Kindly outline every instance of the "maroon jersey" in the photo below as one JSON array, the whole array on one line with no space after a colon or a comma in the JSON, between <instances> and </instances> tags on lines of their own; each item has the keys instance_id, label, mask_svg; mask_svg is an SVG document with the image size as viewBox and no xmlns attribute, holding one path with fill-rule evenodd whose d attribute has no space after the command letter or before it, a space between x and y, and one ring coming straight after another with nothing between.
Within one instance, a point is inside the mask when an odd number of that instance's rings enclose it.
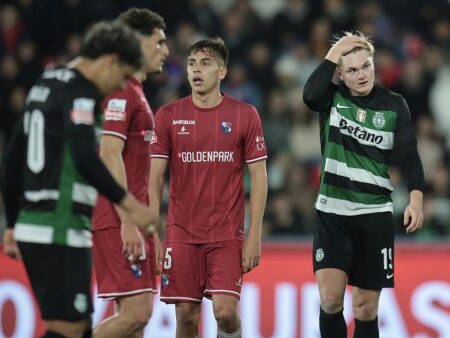
<instances>
[{"instance_id":1,"label":"maroon jersey","mask_svg":"<svg viewBox=\"0 0 450 338\"><path fill-rule=\"evenodd\" d=\"M150 142L154 126L154 121L153 114L142 89L142 83L131 77L128 81L125 89L114 93L104 101L103 128L102 134L115 136L124 140L125 144L123 152L123 159L125 166L128 191L132 193L140 202L148 204L148 177L150 165ZM93 212L93 230L98 230L107 228L120 226L120 219L116 212L112 203L103 196L99 195L96 207Z\"/></svg>"},{"instance_id":2,"label":"maroon jersey","mask_svg":"<svg viewBox=\"0 0 450 338\"><path fill-rule=\"evenodd\" d=\"M167 224L167 242L209 243L235 239L244 240L244 220L245 198L243 179L245 164L267 159L266 148L259 116L255 108L226 96L218 106L206 109L195 106L190 95L163 107L156 113L155 133L152 143L152 157L170 159L170 183L169 212Z\"/></svg>"}]
</instances>

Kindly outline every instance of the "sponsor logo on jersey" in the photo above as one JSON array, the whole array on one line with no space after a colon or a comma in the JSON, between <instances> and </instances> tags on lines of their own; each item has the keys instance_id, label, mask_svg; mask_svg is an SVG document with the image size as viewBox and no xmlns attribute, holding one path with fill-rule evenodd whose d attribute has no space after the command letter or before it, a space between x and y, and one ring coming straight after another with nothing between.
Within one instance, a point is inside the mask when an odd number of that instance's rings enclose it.
<instances>
[{"instance_id":1,"label":"sponsor logo on jersey","mask_svg":"<svg viewBox=\"0 0 450 338\"><path fill-rule=\"evenodd\" d=\"M126 119L126 110L127 100L123 99L112 99L108 101L107 107L104 113L104 117L105 121L125 121Z\"/></svg>"},{"instance_id":2,"label":"sponsor logo on jersey","mask_svg":"<svg viewBox=\"0 0 450 338\"><path fill-rule=\"evenodd\" d=\"M70 112L70 118L74 124L82 124L93 125L95 121L94 120L94 109L96 103L94 99L86 98L78 98L73 101L73 106Z\"/></svg>"},{"instance_id":3,"label":"sponsor logo on jersey","mask_svg":"<svg viewBox=\"0 0 450 338\"><path fill-rule=\"evenodd\" d=\"M232 130L231 126L233 125L231 124L233 123L224 121L220 123L221 130L226 134L230 134Z\"/></svg>"},{"instance_id":4,"label":"sponsor logo on jersey","mask_svg":"<svg viewBox=\"0 0 450 338\"><path fill-rule=\"evenodd\" d=\"M377 144L381 144L383 140L383 136L381 135L377 135L368 131L365 129L358 126L354 126L348 125L347 121L345 119L341 119L339 123L340 130L344 130L348 132L352 137L369 142Z\"/></svg>"},{"instance_id":5,"label":"sponsor logo on jersey","mask_svg":"<svg viewBox=\"0 0 450 338\"><path fill-rule=\"evenodd\" d=\"M75 72L69 69L56 69L52 70L48 70L43 73L43 78L46 79L56 79L60 81L67 82L75 76Z\"/></svg>"},{"instance_id":6,"label":"sponsor logo on jersey","mask_svg":"<svg viewBox=\"0 0 450 338\"><path fill-rule=\"evenodd\" d=\"M179 135L190 135L190 132L188 131L186 126L181 126L180 130L176 133Z\"/></svg>"},{"instance_id":7,"label":"sponsor logo on jersey","mask_svg":"<svg viewBox=\"0 0 450 338\"><path fill-rule=\"evenodd\" d=\"M233 157L234 153L233 151L198 151L196 152L184 152L178 153L178 157L185 163L218 162L232 162L234 161Z\"/></svg>"},{"instance_id":8,"label":"sponsor logo on jersey","mask_svg":"<svg viewBox=\"0 0 450 338\"><path fill-rule=\"evenodd\" d=\"M153 131L151 130L142 130L141 133L142 137L143 135L144 141L149 142L151 143L153 138Z\"/></svg>"},{"instance_id":9,"label":"sponsor logo on jersey","mask_svg":"<svg viewBox=\"0 0 450 338\"><path fill-rule=\"evenodd\" d=\"M337 103L337 108L340 109L351 109L351 107L350 106L346 106L342 105L339 103Z\"/></svg>"},{"instance_id":10,"label":"sponsor logo on jersey","mask_svg":"<svg viewBox=\"0 0 450 338\"><path fill-rule=\"evenodd\" d=\"M376 128L381 129L385 126L385 117L383 112L375 112L374 116L373 117L373 121L372 119L373 124Z\"/></svg>"},{"instance_id":11,"label":"sponsor logo on jersey","mask_svg":"<svg viewBox=\"0 0 450 338\"><path fill-rule=\"evenodd\" d=\"M264 140L264 136L258 136L260 135L256 136L256 146L258 151L264 150L266 148Z\"/></svg>"},{"instance_id":12,"label":"sponsor logo on jersey","mask_svg":"<svg viewBox=\"0 0 450 338\"><path fill-rule=\"evenodd\" d=\"M316 251L315 257L316 261L317 262L321 262L323 260L324 256L324 252L323 248L318 248Z\"/></svg>"},{"instance_id":13,"label":"sponsor logo on jersey","mask_svg":"<svg viewBox=\"0 0 450 338\"><path fill-rule=\"evenodd\" d=\"M50 93L50 88L43 86L33 86L29 92L29 93L26 99L26 105L30 102L46 102L47 99Z\"/></svg>"},{"instance_id":14,"label":"sponsor logo on jersey","mask_svg":"<svg viewBox=\"0 0 450 338\"><path fill-rule=\"evenodd\" d=\"M195 120L173 120L173 125L181 124L188 125L195 125Z\"/></svg>"},{"instance_id":15,"label":"sponsor logo on jersey","mask_svg":"<svg viewBox=\"0 0 450 338\"><path fill-rule=\"evenodd\" d=\"M357 112L356 116L356 120L361 123L365 123L366 119L367 113L366 111L362 109L358 109Z\"/></svg>"}]
</instances>

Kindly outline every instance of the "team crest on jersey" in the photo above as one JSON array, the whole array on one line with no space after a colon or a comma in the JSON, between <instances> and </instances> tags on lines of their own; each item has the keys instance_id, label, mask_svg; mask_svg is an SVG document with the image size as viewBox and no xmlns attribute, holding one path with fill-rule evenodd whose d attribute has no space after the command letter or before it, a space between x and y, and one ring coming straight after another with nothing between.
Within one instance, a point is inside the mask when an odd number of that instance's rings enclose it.
<instances>
[{"instance_id":1,"label":"team crest on jersey","mask_svg":"<svg viewBox=\"0 0 450 338\"><path fill-rule=\"evenodd\" d=\"M321 248L320 248L316 250L315 258L317 262L321 262L323 260L324 256L324 250Z\"/></svg>"},{"instance_id":2,"label":"team crest on jersey","mask_svg":"<svg viewBox=\"0 0 450 338\"><path fill-rule=\"evenodd\" d=\"M76 310L80 313L86 313L88 306L88 300L87 295L86 295L82 293L77 293L75 296L74 302L74 306Z\"/></svg>"},{"instance_id":3,"label":"team crest on jersey","mask_svg":"<svg viewBox=\"0 0 450 338\"><path fill-rule=\"evenodd\" d=\"M169 285L172 280L172 277L170 273L166 272L165 272L161 274L161 285L164 289L165 288Z\"/></svg>"},{"instance_id":4,"label":"team crest on jersey","mask_svg":"<svg viewBox=\"0 0 450 338\"><path fill-rule=\"evenodd\" d=\"M151 130L142 130L141 133L142 137L143 135L144 141L149 142L151 143L153 138L153 131Z\"/></svg>"},{"instance_id":5,"label":"team crest on jersey","mask_svg":"<svg viewBox=\"0 0 450 338\"><path fill-rule=\"evenodd\" d=\"M232 127L231 129L232 124L231 122L227 122L223 121L220 125L222 130L225 134L227 134L231 133L232 129Z\"/></svg>"},{"instance_id":6,"label":"team crest on jersey","mask_svg":"<svg viewBox=\"0 0 450 338\"><path fill-rule=\"evenodd\" d=\"M375 112L375 113L373 117L373 123L376 128L381 129L385 126L385 117L383 112Z\"/></svg>"},{"instance_id":7,"label":"team crest on jersey","mask_svg":"<svg viewBox=\"0 0 450 338\"><path fill-rule=\"evenodd\" d=\"M361 123L365 123L366 119L367 113L366 111L362 109L358 109L357 112L356 116L356 120Z\"/></svg>"}]
</instances>

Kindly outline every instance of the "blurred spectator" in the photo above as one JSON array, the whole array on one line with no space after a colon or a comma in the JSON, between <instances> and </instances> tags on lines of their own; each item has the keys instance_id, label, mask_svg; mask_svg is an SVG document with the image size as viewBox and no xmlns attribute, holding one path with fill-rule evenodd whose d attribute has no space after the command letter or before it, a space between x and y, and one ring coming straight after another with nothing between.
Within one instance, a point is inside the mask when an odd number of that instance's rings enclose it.
<instances>
[{"instance_id":1,"label":"blurred spectator","mask_svg":"<svg viewBox=\"0 0 450 338\"><path fill-rule=\"evenodd\" d=\"M0 37L1 41L0 43L3 47L6 53L14 53L18 39L22 31L22 24L20 20L18 11L16 7L12 5L8 4L0 8Z\"/></svg>"},{"instance_id":2,"label":"blurred spectator","mask_svg":"<svg viewBox=\"0 0 450 338\"><path fill-rule=\"evenodd\" d=\"M402 72L399 84L395 90L402 95L408 104L414 124L421 115L429 114L429 98L430 80L425 73L423 63L418 59L410 59L405 61L402 68Z\"/></svg>"},{"instance_id":3,"label":"blurred spectator","mask_svg":"<svg viewBox=\"0 0 450 338\"><path fill-rule=\"evenodd\" d=\"M228 68L227 80L224 84L222 88L224 92L233 97L241 101L252 104L260 111L262 107L262 95L259 89L252 81L248 79L247 70L243 63L235 63Z\"/></svg>"}]
</instances>

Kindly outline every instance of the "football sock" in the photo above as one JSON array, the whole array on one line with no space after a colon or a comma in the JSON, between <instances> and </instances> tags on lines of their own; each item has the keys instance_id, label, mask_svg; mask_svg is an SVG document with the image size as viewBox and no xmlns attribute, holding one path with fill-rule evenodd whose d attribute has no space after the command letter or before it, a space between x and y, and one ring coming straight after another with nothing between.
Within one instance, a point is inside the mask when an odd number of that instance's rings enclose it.
<instances>
[{"instance_id":1,"label":"football sock","mask_svg":"<svg viewBox=\"0 0 450 338\"><path fill-rule=\"evenodd\" d=\"M355 320L355 325L354 338L379 338L378 320L378 316L374 320L368 321L363 321L356 319Z\"/></svg>"},{"instance_id":2,"label":"football sock","mask_svg":"<svg viewBox=\"0 0 450 338\"><path fill-rule=\"evenodd\" d=\"M241 338L241 334L242 328L241 325L235 332L231 333L230 334L223 331L219 328L218 329L218 338Z\"/></svg>"},{"instance_id":3,"label":"football sock","mask_svg":"<svg viewBox=\"0 0 450 338\"><path fill-rule=\"evenodd\" d=\"M321 336L323 338L347 338L347 326L343 315L343 311L333 314L329 314L320 309L320 315L319 320ZM369 338L368 336L363 338Z\"/></svg>"},{"instance_id":4,"label":"football sock","mask_svg":"<svg viewBox=\"0 0 450 338\"><path fill-rule=\"evenodd\" d=\"M47 330L44 336L41 337L43 338L67 338L67 337L56 332Z\"/></svg>"}]
</instances>

